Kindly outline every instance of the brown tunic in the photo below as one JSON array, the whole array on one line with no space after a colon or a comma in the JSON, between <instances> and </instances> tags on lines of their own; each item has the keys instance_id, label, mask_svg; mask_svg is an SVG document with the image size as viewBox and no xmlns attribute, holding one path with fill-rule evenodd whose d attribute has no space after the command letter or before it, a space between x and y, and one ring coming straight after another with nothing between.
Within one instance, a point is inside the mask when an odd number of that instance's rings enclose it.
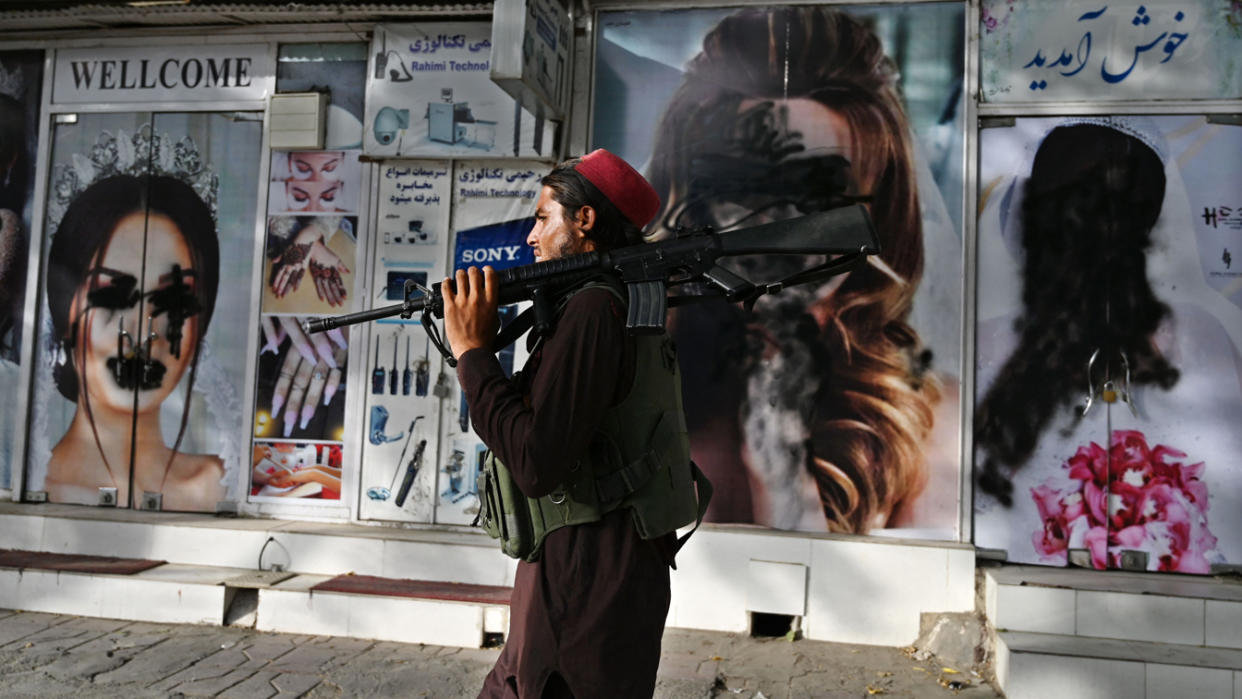
<instances>
[{"instance_id":1,"label":"brown tunic","mask_svg":"<svg viewBox=\"0 0 1242 699\"><path fill-rule=\"evenodd\" d=\"M547 696L602 697L651 697L654 690L663 627L670 600L669 574L674 534L649 542L638 537L629 512L622 509L594 523L561 528L546 537L541 558L536 563L519 562L511 603L509 636L500 657L485 682L480 697L534 697ZM508 381L494 355L484 350L471 350L460 357L458 374L477 433L509 469L520 489L529 497L546 496L565 480L570 465L583 455L606 410L624 399L634 380L634 346L624 330L625 308L612 293L600 287L573 295L555 329L532 354L519 379Z\"/></svg>"}]
</instances>

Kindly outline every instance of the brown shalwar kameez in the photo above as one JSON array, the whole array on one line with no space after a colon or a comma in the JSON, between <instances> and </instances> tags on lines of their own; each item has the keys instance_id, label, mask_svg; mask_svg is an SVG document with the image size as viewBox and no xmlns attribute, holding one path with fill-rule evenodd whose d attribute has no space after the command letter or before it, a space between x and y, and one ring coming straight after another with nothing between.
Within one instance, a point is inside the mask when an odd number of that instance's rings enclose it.
<instances>
[{"instance_id":1,"label":"brown shalwar kameez","mask_svg":"<svg viewBox=\"0 0 1242 699\"><path fill-rule=\"evenodd\" d=\"M511 602L509 638L486 682L479 697L540 697L565 695L565 687L578 699L601 697L649 697L653 694L662 633L670 599L669 566L672 562L673 533L652 542L639 538L628 510L613 512L596 523L560 528L546 537L541 558L534 563L519 562ZM533 498L548 494L566 479L570 466L583 456L606 410L624 399L634 380L634 348L624 329L625 308L614 294L603 288L590 288L572 296L554 331L535 349L519 378L508 381L493 353L475 349L462 354L457 370L477 433L509 469L523 493Z\"/></svg>"}]
</instances>

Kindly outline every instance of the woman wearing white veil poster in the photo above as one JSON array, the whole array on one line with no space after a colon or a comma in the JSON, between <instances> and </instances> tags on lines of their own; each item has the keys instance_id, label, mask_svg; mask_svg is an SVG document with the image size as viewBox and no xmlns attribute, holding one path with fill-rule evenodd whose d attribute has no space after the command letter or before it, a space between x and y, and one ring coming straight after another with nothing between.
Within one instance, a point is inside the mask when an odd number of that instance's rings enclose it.
<instances>
[{"instance_id":1,"label":"woman wearing white veil poster","mask_svg":"<svg viewBox=\"0 0 1242 699\"><path fill-rule=\"evenodd\" d=\"M31 488L46 490L52 502L209 511L235 494L245 424L240 400L249 314L260 124L213 114L81 114L76 124L57 125L53 149L53 188L48 201L46 283L43 295L42 337L29 462Z\"/></svg>"},{"instance_id":2,"label":"woman wearing white veil poster","mask_svg":"<svg viewBox=\"0 0 1242 699\"><path fill-rule=\"evenodd\" d=\"M1207 574L1217 565L1242 563L1242 471L1237 460L1242 444L1237 426L1242 419L1242 310L1229 247L1230 231L1221 229L1220 211L1238 198L1242 129L1199 116L1096 116L1016 120L1016 124L981 131L976 421L976 544L1007 551L1009 561Z\"/></svg>"}]
</instances>

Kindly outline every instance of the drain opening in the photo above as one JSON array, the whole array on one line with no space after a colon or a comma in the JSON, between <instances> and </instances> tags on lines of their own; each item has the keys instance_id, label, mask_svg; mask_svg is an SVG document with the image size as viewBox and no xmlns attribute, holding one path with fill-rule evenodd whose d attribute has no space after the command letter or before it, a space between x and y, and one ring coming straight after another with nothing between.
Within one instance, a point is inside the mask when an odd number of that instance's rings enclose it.
<instances>
[{"instance_id":1,"label":"drain opening","mask_svg":"<svg viewBox=\"0 0 1242 699\"><path fill-rule=\"evenodd\" d=\"M757 612L751 612L751 637L785 637L791 632L797 633L800 627L798 616Z\"/></svg>"}]
</instances>

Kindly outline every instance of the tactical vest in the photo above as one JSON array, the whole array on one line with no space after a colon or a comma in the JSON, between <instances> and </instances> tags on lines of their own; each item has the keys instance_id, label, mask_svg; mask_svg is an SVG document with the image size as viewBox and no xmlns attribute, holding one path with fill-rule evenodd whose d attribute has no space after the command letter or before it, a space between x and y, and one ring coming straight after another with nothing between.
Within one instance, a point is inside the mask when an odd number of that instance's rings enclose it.
<instances>
[{"instance_id":1,"label":"tactical vest","mask_svg":"<svg viewBox=\"0 0 1242 699\"><path fill-rule=\"evenodd\" d=\"M639 536L645 539L657 538L693 522L697 529L711 496L711 485L690 458L689 442L682 406L681 381L673 342L667 334L635 336L636 361L633 386L623 402L607 410L586 454L572 467L566 481L544 498L527 498L518 488L507 468L489 452L479 477L480 524L491 537L500 539L501 549L509 556L529 561L538 560L545 536L561 527L593 522L618 509L629 509ZM679 548L689 536L689 532L678 541ZM607 285L607 289L620 296L619 290Z\"/></svg>"}]
</instances>

